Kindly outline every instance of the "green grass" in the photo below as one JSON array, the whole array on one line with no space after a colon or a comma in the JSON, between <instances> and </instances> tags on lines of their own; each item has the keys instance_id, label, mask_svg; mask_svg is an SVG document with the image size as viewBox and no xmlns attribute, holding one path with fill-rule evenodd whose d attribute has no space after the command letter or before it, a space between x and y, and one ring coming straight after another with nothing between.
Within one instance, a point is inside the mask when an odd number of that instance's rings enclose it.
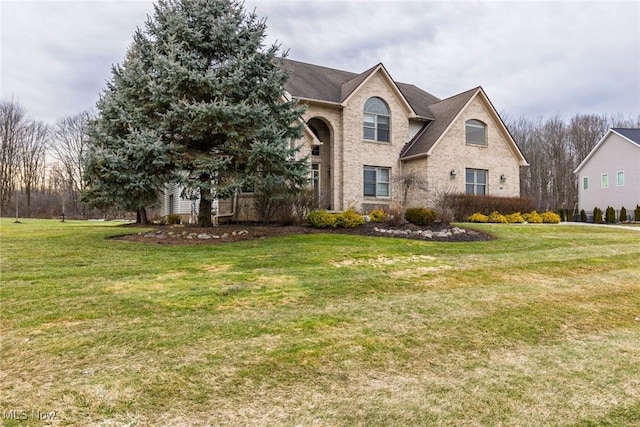
<instances>
[{"instance_id":1,"label":"green grass","mask_svg":"<svg viewBox=\"0 0 640 427\"><path fill-rule=\"evenodd\" d=\"M312 234L217 245L174 246L110 240L106 238L133 231L109 223L24 220L22 224L0 220L1 288L0 408L4 425L43 425L33 414L54 412L59 425L188 425L510 425L619 426L640 425L640 232L612 228L556 225L473 225L498 237L490 242L440 243L331 234ZM11 420L11 411L24 411L26 420Z\"/></svg>"}]
</instances>

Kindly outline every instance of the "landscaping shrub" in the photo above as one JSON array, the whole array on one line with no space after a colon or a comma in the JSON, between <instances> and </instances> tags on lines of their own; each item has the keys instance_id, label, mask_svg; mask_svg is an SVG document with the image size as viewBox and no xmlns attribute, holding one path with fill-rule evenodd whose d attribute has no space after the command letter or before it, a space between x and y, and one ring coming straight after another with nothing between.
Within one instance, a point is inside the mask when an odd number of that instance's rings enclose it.
<instances>
[{"instance_id":1,"label":"landscaping shrub","mask_svg":"<svg viewBox=\"0 0 640 427\"><path fill-rule=\"evenodd\" d=\"M311 227L316 228L335 228L337 225L337 216L326 211L322 209L317 209L310 212L307 217L307 221Z\"/></svg>"},{"instance_id":2,"label":"landscaping shrub","mask_svg":"<svg viewBox=\"0 0 640 427\"><path fill-rule=\"evenodd\" d=\"M535 204L530 198L510 197L478 196L474 195L458 194L445 195L444 203L452 214L454 219L459 221L463 221L474 213L481 213L487 215L494 211L500 212L504 214L518 212L529 212L535 209Z\"/></svg>"},{"instance_id":3,"label":"landscaping shrub","mask_svg":"<svg viewBox=\"0 0 640 427\"><path fill-rule=\"evenodd\" d=\"M614 207L608 206L605 213L605 218L606 222L612 224L612 223L616 223L616 215Z\"/></svg>"},{"instance_id":4,"label":"landscaping shrub","mask_svg":"<svg viewBox=\"0 0 640 427\"><path fill-rule=\"evenodd\" d=\"M178 214L168 214L166 218L166 223L170 225L172 225L181 224L182 220L182 217Z\"/></svg>"},{"instance_id":5,"label":"landscaping shrub","mask_svg":"<svg viewBox=\"0 0 640 427\"><path fill-rule=\"evenodd\" d=\"M389 217L389 215L384 211L380 209L375 209L369 213L369 219L371 222L378 223L384 223L388 221Z\"/></svg>"},{"instance_id":6,"label":"landscaping shrub","mask_svg":"<svg viewBox=\"0 0 640 427\"><path fill-rule=\"evenodd\" d=\"M620 211L619 217L619 221L622 222L627 222L628 218L627 217L627 212L625 207L623 206Z\"/></svg>"},{"instance_id":7,"label":"landscaping shrub","mask_svg":"<svg viewBox=\"0 0 640 427\"><path fill-rule=\"evenodd\" d=\"M523 217L520 213L521 212L517 212L510 214L506 215L506 219L508 223L524 223L525 221Z\"/></svg>"},{"instance_id":8,"label":"landscaping shrub","mask_svg":"<svg viewBox=\"0 0 640 427\"><path fill-rule=\"evenodd\" d=\"M423 208L410 208L405 211L405 220L412 224L420 226L429 225L433 224L437 220L437 215L435 211L431 209Z\"/></svg>"},{"instance_id":9,"label":"landscaping shrub","mask_svg":"<svg viewBox=\"0 0 640 427\"><path fill-rule=\"evenodd\" d=\"M469 222L480 223L487 223L488 221L488 216L477 212L468 217L467 219Z\"/></svg>"},{"instance_id":10,"label":"landscaping shrub","mask_svg":"<svg viewBox=\"0 0 640 427\"><path fill-rule=\"evenodd\" d=\"M364 216L356 212L354 208L350 208L340 214L336 215L336 226L344 228L354 228L363 225L365 222Z\"/></svg>"},{"instance_id":11,"label":"landscaping shrub","mask_svg":"<svg viewBox=\"0 0 640 427\"><path fill-rule=\"evenodd\" d=\"M563 209L559 209L558 212L559 217L561 222L565 222L565 210Z\"/></svg>"},{"instance_id":12,"label":"landscaping shrub","mask_svg":"<svg viewBox=\"0 0 640 427\"><path fill-rule=\"evenodd\" d=\"M536 224L537 223L542 223L542 219L536 210L533 211L529 213L525 213L523 216L524 220L528 223Z\"/></svg>"},{"instance_id":13,"label":"landscaping shrub","mask_svg":"<svg viewBox=\"0 0 640 427\"><path fill-rule=\"evenodd\" d=\"M580 212L580 221L583 222L587 222L588 220L587 214L586 213L584 209L583 208Z\"/></svg>"},{"instance_id":14,"label":"landscaping shrub","mask_svg":"<svg viewBox=\"0 0 640 427\"><path fill-rule=\"evenodd\" d=\"M561 217L557 213L549 211L546 211L540 215L541 218L543 223L547 223L556 224L561 222Z\"/></svg>"},{"instance_id":15,"label":"landscaping shrub","mask_svg":"<svg viewBox=\"0 0 640 427\"><path fill-rule=\"evenodd\" d=\"M507 223L507 220L505 216L496 211L493 211L488 217L488 222L491 223Z\"/></svg>"},{"instance_id":16,"label":"landscaping shrub","mask_svg":"<svg viewBox=\"0 0 640 427\"><path fill-rule=\"evenodd\" d=\"M603 217L601 208L595 207L593 211L593 221L594 223L599 224L603 222Z\"/></svg>"},{"instance_id":17,"label":"landscaping shrub","mask_svg":"<svg viewBox=\"0 0 640 427\"><path fill-rule=\"evenodd\" d=\"M634 221L640 221L640 205L637 205L634 212Z\"/></svg>"}]
</instances>

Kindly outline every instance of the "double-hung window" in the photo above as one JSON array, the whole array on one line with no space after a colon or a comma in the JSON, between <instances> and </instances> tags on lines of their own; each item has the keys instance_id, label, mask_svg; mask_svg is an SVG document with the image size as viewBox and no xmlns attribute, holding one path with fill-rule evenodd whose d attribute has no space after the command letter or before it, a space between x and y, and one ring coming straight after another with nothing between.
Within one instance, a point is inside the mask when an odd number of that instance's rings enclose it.
<instances>
[{"instance_id":1,"label":"double-hung window","mask_svg":"<svg viewBox=\"0 0 640 427\"><path fill-rule=\"evenodd\" d=\"M363 128L363 135L365 140L384 142L390 142L390 112L386 103L381 99L377 97L372 97L367 100L364 105Z\"/></svg>"},{"instance_id":2,"label":"double-hung window","mask_svg":"<svg viewBox=\"0 0 640 427\"><path fill-rule=\"evenodd\" d=\"M487 195L487 184L488 172L487 170L473 169L465 169L465 178L466 194L473 195Z\"/></svg>"},{"instance_id":3,"label":"double-hung window","mask_svg":"<svg viewBox=\"0 0 640 427\"><path fill-rule=\"evenodd\" d=\"M624 186L624 180L625 182L624 175L624 171L619 171L621 172L617 172L617 186Z\"/></svg>"},{"instance_id":4,"label":"double-hung window","mask_svg":"<svg viewBox=\"0 0 640 427\"><path fill-rule=\"evenodd\" d=\"M608 174L602 174L601 177L601 188L603 188L604 189L609 187L609 179Z\"/></svg>"},{"instance_id":5,"label":"double-hung window","mask_svg":"<svg viewBox=\"0 0 640 427\"><path fill-rule=\"evenodd\" d=\"M386 198L390 197L390 168L381 167L365 166L363 176L364 180L364 196L369 197Z\"/></svg>"}]
</instances>

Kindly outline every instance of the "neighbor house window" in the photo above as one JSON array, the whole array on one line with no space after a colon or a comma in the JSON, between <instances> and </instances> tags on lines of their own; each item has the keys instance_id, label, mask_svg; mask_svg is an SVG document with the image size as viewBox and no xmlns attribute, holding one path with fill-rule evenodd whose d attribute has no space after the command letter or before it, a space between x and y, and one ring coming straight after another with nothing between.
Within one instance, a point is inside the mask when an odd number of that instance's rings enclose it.
<instances>
[{"instance_id":1,"label":"neighbor house window","mask_svg":"<svg viewBox=\"0 0 640 427\"><path fill-rule=\"evenodd\" d=\"M620 171L622 172L617 172L617 186L624 186L624 171Z\"/></svg>"},{"instance_id":2,"label":"neighbor house window","mask_svg":"<svg viewBox=\"0 0 640 427\"><path fill-rule=\"evenodd\" d=\"M390 168L366 166L364 168L364 196L373 197L388 198L390 195Z\"/></svg>"},{"instance_id":3,"label":"neighbor house window","mask_svg":"<svg viewBox=\"0 0 640 427\"><path fill-rule=\"evenodd\" d=\"M587 177L583 177L583 188L584 190L588 190L589 186L589 178Z\"/></svg>"},{"instance_id":4,"label":"neighbor house window","mask_svg":"<svg viewBox=\"0 0 640 427\"><path fill-rule=\"evenodd\" d=\"M382 142L390 142L390 112L386 103L381 99L377 97L371 97L365 103L364 108L363 131L364 139L367 140Z\"/></svg>"},{"instance_id":5,"label":"neighbor house window","mask_svg":"<svg viewBox=\"0 0 640 427\"><path fill-rule=\"evenodd\" d=\"M310 153L314 156L320 156L320 145L313 145L312 148L312 153Z\"/></svg>"},{"instance_id":6,"label":"neighbor house window","mask_svg":"<svg viewBox=\"0 0 640 427\"><path fill-rule=\"evenodd\" d=\"M604 188L608 188L609 186L608 174L602 174L601 177L601 187Z\"/></svg>"},{"instance_id":7,"label":"neighbor house window","mask_svg":"<svg viewBox=\"0 0 640 427\"><path fill-rule=\"evenodd\" d=\"M473 169L465 169L465 176L466 194L473 195L487 195L487 180L488 172L487 170Z\"/></svg>"},{"instance_id":8,"label":"neighbor house window","mask_svg":"<svg viewBox=\"0 0 640 427\"><path fill-rule=\"evenodd\" d=\"M482 122L478 120L469 120L465 122L466 144L482 145L487 145L487 126Z\"/></svg>"}]
</instances>

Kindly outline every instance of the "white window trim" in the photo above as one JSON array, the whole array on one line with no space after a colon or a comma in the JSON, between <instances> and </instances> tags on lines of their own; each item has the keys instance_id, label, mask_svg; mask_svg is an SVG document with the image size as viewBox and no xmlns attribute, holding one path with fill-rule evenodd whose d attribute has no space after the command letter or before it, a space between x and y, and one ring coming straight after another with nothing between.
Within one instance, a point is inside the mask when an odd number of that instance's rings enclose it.
<instances>
[{"instance_id":1,"label":"white window trim","mask_svg":"<svg viewBox=\"0 0 640 427\"><path fill-rule=\"evenodd\" d=\"M583 177L583 185L582 189L584 190L588 190L589 188L589 177Z\"/></svg>"},{"instance_id":2,"label":"white window trim","mask_svg":"<svg viewBox=\"0 0 640 427\"><path fill-rule=\"evenodd\" d=\"M477 119L469 119L464 122L465 144L478 147L488 147L488 125L482 121ZM469 142L467 135L467 126L478 128L482 127L483 131L483 142L481 143L473 142Z\"/></svg>"},{"instance_id":3,"label":"white window trim","mask_svg":"<svg viewBox=\"0 0 640 427\"><path fill-rule=\"evenodd\" d=\"M618 171L616 174L616 179L617 187L623 187L625 184L625 178L624 171ZM622 183L620 183L620 177L622 177Z\"/></svg>"},{"instance_id":4,"label":"white window trim","mask_svg":"<svg viewBox=\"0 0 640 427\"><path fill-rule=\"evenodd\" d=\"M467 185L473 184L473 195L478 195L478 186L484 186L484 192L482 195L489 195L489 170L484 169L470 168L465 168L465 194L471 194L466 191ZM480 171L485 172L485 183L480 185L477 181L477 172ZM466 175L469 170L474 171L474 179L473 183L467 182Z\"/></svg>"},{"instance_id":5,"label":"white window trim","mask_svg":"<svg viewBox=\"0 0 640 427\"><path fill-rule=\"evenodd\" d=\"M388 112L388 114L382 114L381 112L367 111L363 106L363 140L366 142L372 142L384 144L391 144L392 137L391 128L391 111L389 106L384 99L374 96L365 100L365 105L366 107L366 102L373 98L377 99L384 105ZM386 141L379 139L379 117L386 117L388 120L388 140ZM370 115L374 117L373 126L365 126L366 121L365 123L364 119L365 115ZM372 129L374 133L374 139L369 139L365 137L364 131L365 127L368 129Z\"/></svg>"},{"instance_id":6,"label":"white window trim","mask_svg":"<svg viewBox=\"0 0 640 427\"><path fill-rule=\"evenodd\" d=\"M601 188L605 189L608 188L609 188L609 180L608 173L604 173L606 174L601 174Z\"/></svg>"}]
</instances>

